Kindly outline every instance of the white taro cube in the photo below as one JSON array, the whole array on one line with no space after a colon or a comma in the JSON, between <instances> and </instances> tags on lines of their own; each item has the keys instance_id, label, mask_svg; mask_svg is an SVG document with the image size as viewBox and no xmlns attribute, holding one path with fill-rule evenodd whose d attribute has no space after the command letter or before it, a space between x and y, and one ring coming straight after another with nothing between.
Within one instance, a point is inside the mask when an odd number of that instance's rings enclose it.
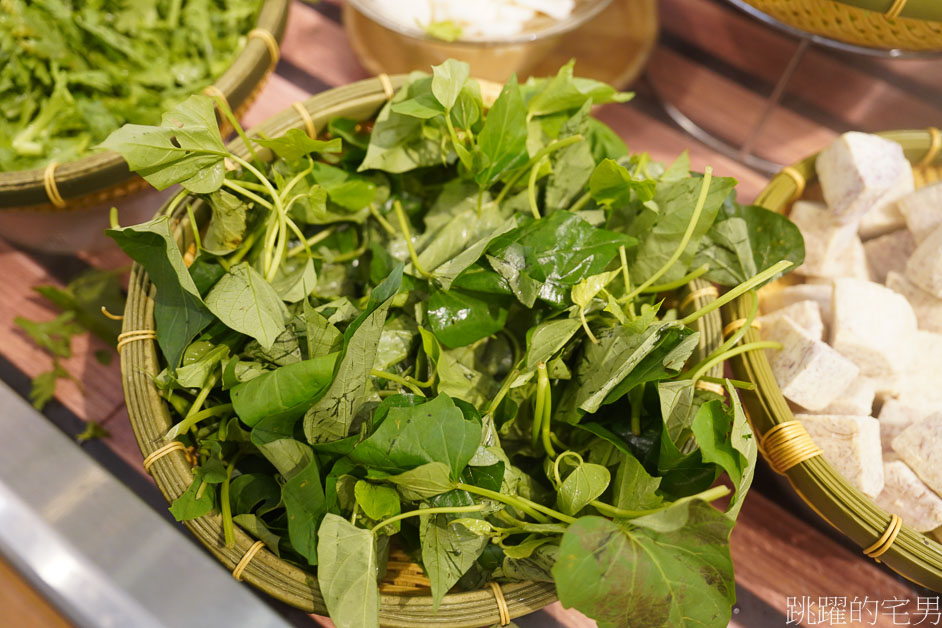
<instances>
[{"instance_id":1,"label":"white taro cube","mask_svg":"<svg viewBox=\"0 0 942 628\"><path fill-rule=\"evenodd\" d=\"M890 461L884 463L884 489L876 498L876 503L886 511L900 516L905 524L920 532L928 532L942 525L942 498L928 488L924 482L903 461Z\"/></svg>"},{"instance_id":2,"label":"white taro cube","mask_svg":"<svg viewBox=\"0 0 942 628\"><path fill-rule=\"evenodd\" d=\"M907 260L915 250L916 242L909 230L901 229L867 241L863 245L869 267L874 280L885 284L887 276L890 271L898 273L904 272Z\"/></svg>"},{"instance_id":3,"label":"white taro cube","mask_svg":"<svg viewBox=\"0 0 942 628\"><path fill-rule=\"evenodd\" d=\"M894 142L869 133L849 132L842 135L820 153L816 160L816 170L821 184L823 196L831 214L836 221L847 224L857 224L863 215L893 194L898 194L900 182L908 171L911 180L911 166L905 157L901 146Z\"/></svg>"},{"instance_id":4,"label":"white taro cube","mask_svg":"<svg viewBox=\"0 0 942 628\"><path fill-rule=\"evenodd\" d=\"M890 373L898 373L906 369L915 352L916 318L912 308L904 297L879 284L848 278L834 280L834 291L832 301L832 321L830 329L830 345L858 366L864 375L878 377Z\"/></svg>"},{"instance_id":5,"label":"white taro cube","mask_svg":"<svg viewBox=\"0 0 942 628\"><path fill-rule=\"evenodd\" d=\"M811 336L816 339L823 340L824 334L824 325L821 314L820 306L816 301L806 300L793 303L775 311L758 318L758 323L763 327L774 325L781 318L788 317Z\"/></svg>"},{"instance_id":6,"label":"white taro cube","mask_svg":"<svg viewBox=\"0 0 942 628\"><path fill-rule=\"evenodd\" d=\"M859 235L865 241L906 227L906 221L898 205L898 200L914 190L914 180L911 165L907 161L901 172L899 177L890 189L875 205L861 217L858 228Z\"/></svg>"},{"instance_id":7,"label":"white taro cube","mask_svg":"<svg viewBox=\"0 0 942 628\"><path fill-rule=\"evenodd\" d=\"M766 354L773 374L784 396L789 400L811 411L821 410L838 398L841 394L860 373L857 367L826 344L807 333L788 317L783 317L762 328L763 338L780 342L784 348L780 350L767 349Z\"/></svg>"},{"instance_id":8,"label":"white taro cube","mask_svg":"<svg viewBox=\"0 0 942 628\"><path fill-rule=\"evenodd\" d=\"M882 490L884 482L882 453L880 441L879 423L875 418L865 416L797 414L795 416L803 425L817 446L822 450L824 459L853 486L865 494L875 498Z\"/></svg>"},{"instance_id":9,"label":"white taro cube","mask_svg":"<svg viewBox=\"0 0 942 628\"><path fill-rule=\"evenodd\" d=\"M907 226L917 242L922 242L937 228L942 224L942 181L922 188L900 198L897 204L906 221Z\"/></svg>"},{"instance_id":10,"label":"white taro cube","mask_svg":"<svg viewBox=\"0 0 942 628\"><path fill-rule=\"evenodd\" d=\"M919 329L931 332L942 333L942 300L914 285L903 275L893 271L887 273L886 286L906 298L912 307L916 316Z\"/></svg>"},{"instance_id":11,"label":"white taro cube","mask_svg":"<svg viewBox=\"0 0 942 628\"><path fill-rule=\"evenodd\" d=\"M914 284L938 298L942 298L942 226L938 226L926 239L921 242L907 262L906 271L907 278Z\"/></svg>"},{"instance_id":12,"label":"white taro cube","mask_svg":"<svg viewBox=\"0 0 942 628\"><path fill-rule=\"evenodd\" d=\"M936 413L920 422L912 425L896 436L892 443L893 449L899 456L922 480L928 487L938 494L942 494L942 413Z\"/></svg>"},{"instance_id":13,"label":"white taro cube","mask_svg":"<svg viewBox=\"0 0 942 628\"><path fill-rule=\"evenodd\" d=\"M820 277L829 277L840 276L842 270L847 267L846 257L857 238L855 225L842 224L835 222L825 206L817 202L805 201L795 201L789 217L801 232L805 242L805 261L794 271L799 274Z\"/></svg>"},{"instance_id":14,"label":"white taro cube","mask_svg":"<svg viewBox=\"0 0 942 628\"><path fill-rule=\"evenodd\" d=\"M895 397L908 400L912 404L921 405L933 411L942 408L942 348L942 334L919 330L915 337L916 352L905 370L892 380L895 391Z\"/></svg>"},{"instance_id":15,"label":"white taro cube","mask_svg":"<svg viewBox=\"0 0 942 628\"><path fill-rule=\"evenodd\" d=\"M760 307L763 312L768 313L798 302L809 300L815 301L819 305L822 320L827 328L831 318L831 304L833 288L829 281L827 284L804 284L790 285L778 290L774 284L759 292Z\"/></svg>"},{"instance_id":16,"label":"white taro cube","mask_svg":"<svg viewBox=\"0 0 942 628\"><path fill-rule=\"evenodd\" d=\"M896 436L912 425L921 422L937 410L942 410L942 403L935 406L916 396L909 394L903 394L899 397L887 398L881 407L878 417L880 424L881 436L884 451L892 450L892 443Z\"/></svg>"},{"instance_id":17,"label":"white taro cube","mask_svg":"<svg viewBox=\"0 0 942 628\"><path fill-rule=\"evenodd\" d=\"M816 413L820 414L841 415L871 415L876 392L874 383L870 379L861 376L857 378L832 402Z\"/></svg>"}]
</instances>

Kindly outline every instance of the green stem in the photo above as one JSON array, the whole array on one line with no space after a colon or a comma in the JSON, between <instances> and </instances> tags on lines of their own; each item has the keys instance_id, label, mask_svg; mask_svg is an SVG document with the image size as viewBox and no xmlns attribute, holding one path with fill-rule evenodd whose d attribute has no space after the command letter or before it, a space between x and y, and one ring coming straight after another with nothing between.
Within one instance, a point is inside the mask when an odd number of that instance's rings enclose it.
<instances>
[{"instance_id":1,"label":"green stem","mask_svg":"<svg viewBox=\"0 0 942 628\"><path fill-rule=\"evenodd\" d=\"M727 382L736 388L747 390L755 390L756 388L755 384L745 381L732 379L711 377L709 376L701 376L700 380L708 382L722 385Z\"/></svg>"},{"instance_id":2,"label":"green stem","mask_svg":"<svg viewBox=\"0 0 942 628\"><path fill-rule=\"evenodd\" d=\"M641 292L646 294L672 291L679 288L707 273L710 268L708 264L704 264L690 272L680 279L662 284L652 285Z\"/></svg>"},{"instance_id":3,"label":"green stem","mask_svg":"<svg viewBox=\"0 0 942 628\"><path fill-rule=\"evenodd\" d=\"M782 344L774 341L759 341L745 344L718 355L704 363L688 377L680 378L683 379L690 379L696 382L715 365L720 363L731 357L751 351L763 349L771 349L782 350Z\"/></svg>"},{"instance_id":4,"label":"green stem","mask_svg":"<svg viewBox=\"0 0 942 628\"><path fill-rule=\"evenodd\" d=\"M186 432L207 416L213 416L201 413L200 409L212 390L218 380L218 376L214 373L202 388L182 421L170 428L165 437L169 441L175 440L181 434Z\"/></svg>"},{"instance_id":5,"label":"green stem","mask_svg":"<svg viewBox=\"0 0 942 628\"><path fill-rule=\"evenodd\" d=\"M270 243L266 242L265 267L265 277L269 282L273 280L281 263L285 251L287 236L286 212L280 196L270 182L257 168L247 161L231 153L230 158L250 172L268 189L269 194L273 200L278 224L277 242L273 259L268 247Z\"/></svg>"},{"instance_id":6,"label":"green stem","mask_svg":"<svg viewBox=\"0 0 942 628\"><path fill-rule=\"evenodd\" d=\"M689 325L696 320L703 316L732 301L741 295L757 286L793 265L791 261L783 260L743 283L737 286L705 306L701 309L682 319L680 322L685 325Z\"/></svg>"},{"instance_id":7,"label":"green stem","mask_svg":"<svg viewBox=\"0 0 942 628\"><path fill-rule=\"evenodd\" d=\"M591 193L586 191L569 209L569 211L574 213L580 211L591 199Z\"/></svg>"},{"instance_id":8,"label":"green stem","mask_svg":"<svg viewBox=\"0 0 942 628\"><path fill-rule=\"evenodd\" d=\"M630 300L652 285L658 279L670 270L686 250L698 223L706 201L712 177L712 168L708 166L704 172L700 193L690 220L680 243L675 251L664 265L644 282L627 295L626 300Z\"/></svg>"},{"instance_id":9,"label":"green stem","mask_svg":"<svg viewBox=\"0 0 942 628\"><path fill-rule=\"evenodd\" d=\"M253 146L241 125L235 117L228 104L224 99L217 96L213 96L221 113L225 117L242 140L246 148L249 152L253 161L260 161L255 151Z\"/></svg>"},{"instance_id":10,"label":"green stem","mask_svg":"<svg viewBox=\"0 0 942 628\"><path fill-rule=\"evenodd\" d=\"M221 487L220 498L225 547L229 548L233 547L235 542L234 537L233 517L232 516L230 498L230 481L235 465L242 452L236 453L226 470L226 477Z\"/></svg>"},{"instance_id":11,"label":"green stem","mask_svg":"<svg viewBox=\"0 0 942 628\"><path fill-rule=\"evenodd\" d=\"M396 200L394 203L394 210L397 216L400 228L404 237L413 266L418 273L427 279L432 278L432 274L427 272L419 263L417 254L412 241L411 232L408 224L408 220L400 201Z\"/></svg>"},{"instance_id":12,"label":"green stem","mask_svg":"<svg viewBox=\"0 0 942 628\"><path fill-rule=\"evenodd\" d=\"M539 220L541 217L536 196L536 183L542 163L540 160L530 171L530 174L528 180L528 200L530 209L535 219Z\"/></svg>"},{"instance_id":13,"label":"green stem","mask_svg":"<svg viewBox=\"0 0 942 628\"><path fill-rule=\"evenodd\" d=\"M640 420L643 400L644 386L638 386L631 390L628 395L630 404L631 416L631 429L634 436L641 436L641 422Z\"/></svg>"},{"instance_id":14,"label":"green stem","mask_svg":"<svg viewBox=\"0 0 942 628\"><path fill-rule=\"evenodd\" d=\"M182 200L190 193L187 189L183 188L174 196L168 204L166 209L164 213L165 216L172 216L173 213ZM112 227L116 227L113 224Z\"/></svg>"},{"instance_id":15,"label":"green stem","mask_svg":"<svg viewBox=\"0 0 942 628\"><path fill-rule=\"evenodd\" d=\"M191 203L186 203L186 211L190 224L193 238L197 251L201 250L202 248L201 240L195 215Z\"/></svg>"},{"instance_id":16,"label":"green stem","mask_svg":"<svg viewBox=\"0 0 942 628\"><path fill-rule=\"evenodd\" d=\"M245 187L243 186L244 182L238 183L227 178L224 182L224 186L242 195L256 203L270 210L273 210L273 204Z\"/></svg>"},{"instance_id":17,"label":"green stem","mask_svg":"<svg viewBox=\"0 0 942 628\"><path fill-rule=\"evenodd\" d=\"M594 344L598 344L598 339L594 335L588 325L585 314L585 307L580 307L579 313L582 325L590 341Z\"/></svg>"},{"instance_id":18,"label":"green stem","mask_svg":"<svg viewBox=\"0 0 942 628\"><path fill-rule=\"evenodd\" d=\"M520 364L518 363L505 378L498 392L489 404L485 414L492 415L509 391L512 383L520 374L519 368Z\"/></svg>"},{"instance_id":19,"label":"green stem","mask_svg":"<svg viewBox=\"0 0 942 628\"><path fill-rule=\"evenodd\" d=\"M307 168L297 173L287 184L280 194L283 202L285 200L296 185L301 181L310 173L313 171L314 165L313 159L308 156L309 165Z\"/></svg>"},{"instance_id":20,"label":"green stem","mask_svg":"<svg viewBox=\"0 0 942 628\"><path fill-rule=\"evenodd\" d=\"M398 235L394 228L378 211L373 203L369 203L369 210L371 214L377 221L380 225L389 235L393 236Z\"/></svg>"},{"instance_id":21,"label":"green stem","mask_svg":"<svg viewBox=\"0 0 942 628\"><path fill-rule=\"evenodd\" d=\"M287 256L288 258L293 257L305 250L310 250L311 247L330 237L333 233L334 227L323 229L314 235L302 241L302 243L294 247L288 251Z\"/></svg>"},{"instance_id":22,"label":"green stem","mask_svg":"<svg viewBox=\"0 0 942 628\"><path fill-rule=\"evenodd\" d=\"M627 296L631 290L630 276L628 268L626 249L625 245L621 245L619 248L619 254L620 268L622 272L626 297L624 300L616 300L620 303L625 302L629 303L627 312L631 321L635 320L635 314L634 305Z\"/></svg>"},{"instance_id":23,"label":"green stem","mask_svg":"<svg viewBox=\"0 0 942 628\"><path fill-rule=\"evenodd\" d=\"M477 504L472 506L456 507L439 507L419 509L400 514L389 518L381 522L370 530L374 534L385 526L407 518L424 515L443 514L457 514L464 513L479 512L487 508L486 504Z\"/></svg>"},{"instance_id":24,"label":"green stem","mask_svg":"<svg viewBox=\"0 0 942 628\"><path fill-rule=\"evenodd\" d=\"M496 198L495 203L499 205L524 173L533 168L536 163L553 152L583 140L583 136L577 134L561 140L555 140L539 151L530 158L527 163L516 172L508 181Z\"/></svg>"},{"instance_id":25,"label":"green stem","mask_svg":"<svg viewBox=\"0 0 942 628\"><path fill-rule=\"evenodd\" d=\"M370 372L371 376L391 381L409 389L419 396L425 397L424 392L417 386L407 379L394 374L382 371L373 368Z\"/></svg>"},{"instance_id":26,"label":"green stem","mask_svg":"<svg viewBox=\"0 0 942 628\"><path fill-rule=\"evenodd\" d=\"M252 249L258 237L258 230L254 230L249 234L234 253L230 259L229 257L229 263L232 265L239 263Z\"/></svg>"},{"instance_id":27,"label":"green stem","mask_svg":"<svg viewBox=\"0 0 942 628\"><path fill-rule=\"evenodd\" d=\"M556 458L556 453L553 447L551 439L552 393L550 386L548 375L544 364L542 370L538 372L539 377L545 381L545 397L543 409L543 415L541 423L541 434L543 446L550 459Z\"/></svg>"},{"instance_id":28,"label":"green stem","mask_svg":"<svg viewBox=\"0 0 942 628\"><path fill-rule=\"evenodd\" d=\"M744 324L738 329L725 341L715 349L698 364L690 369L692 372L698 370L701 365L711 360L718 355L723 354L737 344L749 329L758 311L758 300L754 293L750 293L753 298L753 302L750 312L746 318Z\"/></svg>"},{"instance_id":29,"label":"green stem","mask_svg":"<svg viewBox=\"0 0 942 628\"><path fill-rule=\"evenodd\" d=\"M634 518L657 513L668 509L681 502L691 501L697 499L707 502L711 502L721 498L729 494L731 489L725 486L716 486L695 495L689 496L653 509L641 510L630 510L615 507L596 500L591 501L590 504L602 513L613 518Z\"/></svg>"},{"instance_id":30,"label":"green stem","mask_svg":"<svg viewBox=\"0 0 942 628\"><path fill-rule=\"evenodd\" d=\"M547 507L529 500L520 496L511 496L475 486L462 483L457 483L455 488L506 504L519 509L525 512L538 521L545 523L549 521L542 514L555 518L566 523L574 523L576 519Z\"/></svg>"},{"instance_id":31,"label":"green stem","mask_svg":"<svg viewBox=\"0 0 942 628\"><path fill-rule=\"evenodd\" d=\"M537 385L531 430L531 448L536 449L540 439L541 429L541 424L544 419L544 408L548 387L548 378L545 363L540 362L537 367L538 382Z\"/></svg>"}]
</instances>

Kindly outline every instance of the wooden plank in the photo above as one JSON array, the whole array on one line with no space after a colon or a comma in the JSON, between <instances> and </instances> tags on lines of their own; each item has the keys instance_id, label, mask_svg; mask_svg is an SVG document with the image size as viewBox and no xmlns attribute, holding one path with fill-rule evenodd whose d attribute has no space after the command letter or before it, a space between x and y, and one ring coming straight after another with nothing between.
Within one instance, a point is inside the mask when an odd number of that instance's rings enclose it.
<instances>
[{"instance_id":1,"label":"wooden plank","mask_svg":"<svg viewBox=\"0 0 942 628\"><path fill-rule=\"evenodd\" d=\"M848 127L869 131L904 128L919 128L939 123L938 102L928 102L845 62L848 56L828 53L814 46L807 53L790 82L786 93L809 103L837 119L845 121ZM707 0L665 0L663 4L664 30L686 44L695 46L735 68L759 78L771 88L777 81L797 47L796 41L739 12ZM936 72L942 72L942 65L936 63Z\"/></svg>"},{"instance_id":2,"label":"wooden plank","mask_svg":"<svg viewBox=\"0 0 942 628\"><path fill-rule=\"evenodd\" d=\"M840 545L754 490L746 500L731 538L731 553L736 567L736 580L773 608L785 614L789 597L809 596L816 602L819 597L831 596L853 600L855 596L872 600L914 599L914 592L868 560ZM893 626L893 618L881 614L872 625L864 615L867 625ZM909 608L914 611L916 604L912 600Z\"/></svg>"},{"instance_id":3,"label":"wooden plank","mask_svg":"<svg viewBox=\"0 0 942 628\"><path fill-rule=\"evenodd\" d=\"M683 132L647 116L629 104L627 105L611 105L600 107L596 113L598 118L613 128L626 142L631 150L638 152L646 151L659 161L671 162L685 150L690 151L692 169L702 171L707 164L713 167L715 176L733 176L739 181L738 192L740 202L751 202L767 182L764 177L738 162L720 155L689 137Z\"/></svg>"},{"instance_id":4,"label":"wooden plank","mask_svg":"<svg viewBox=\"0 0 942 628\"><path fill-rule=\"evenodd\" d=\"M3 340L1 349L5 358L30 378L52 368L52 357L37 347L21 329L14 324L15 317L21 316L31 320L50 320L59 314L57 310L32 290L32 286L45 284L58 285L56 281L26 255L0 241L0 266L5 270L0 275L0 294L5 295L0 301L0 336ZM94 357L94 352L99 350L114 351L96 337L86 334L74 338L72 342L73 357L61 361L62 366L82 383L82 389L72 380L60 380L57 387L57 399L82 420L92 418L99 420L109 416L123 403L119 362L116 358L107 366L100 364Z\"/></svg>"},{"instance_id":5,"label":"wooden plank","mask_svg":"<svg viewBox=\"0 0 942 628\"><path fill-rule=\"evenodd\" d=\"M34 589L28 584L10 564L0 557L0 607L5 618L5 625L20 628L69 628L72 624L68 621Z\"/></svg>"},{"instance_id":6,"label":"wooden plank","mask_svg":"<svg viewBox=\"0 0 942 628\"><path fill-rule=\"evenodd\" d=\"M302 70L332 86L340 85L370 76L361 66L354 53L341 26L320 14L313 8L301 2L294 2L282 46L283 57Z\"/></svg>"},{"instance_id":7,"label":"wooden plank","mask_svg":"<svg viewBox=\"0 0 942 628\"><path fill-rule=\"evenodd\" d=\"M704 128L738 146L746 139L757 120L764 103L763 97L716 73L662 46L653 55L649 71L649 75L663 97ZM837 134L779 105L771 112L756 143L755 152L761 156L781 164L789 164L816 152L831 142Z\"/></svg>"}]
</instances>

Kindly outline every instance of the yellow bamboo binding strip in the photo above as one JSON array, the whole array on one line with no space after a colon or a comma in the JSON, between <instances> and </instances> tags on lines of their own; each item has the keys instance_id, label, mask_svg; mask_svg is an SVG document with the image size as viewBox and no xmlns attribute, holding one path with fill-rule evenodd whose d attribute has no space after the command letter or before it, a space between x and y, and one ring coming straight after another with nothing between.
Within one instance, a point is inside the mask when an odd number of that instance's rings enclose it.
<instances>
[{"instance_id":1,"label":"yellow bamboo binding strip","mask_svg":"<svg viewBox=\"0 0 942 628\"><path fill-rule=\"evenodd\" d=\"M270 69L273 69L278 62L279 58L279 46L277 41L273 34L267 30L258 28L255 28L248 33L247 37L250 39L260 39L267 46L271 62L270 63Z\"/></svg>"},{"instance_id":2,"label":"yellow bamboo binding strip","mask_svg":"<svg viewBox=\"0 0 942 628\"><path fill-rule=\"evenodd\" d=\"M43 181L46 194L52 204L59 209L65 208L66 204L63 198L59 192L57 186L55 179L55 170L58 165L57 161L51 161L46 167L43 174Z\"/></svg>"},{"instance_id":3,"label":"yellow bamboo binding strip","mask_svg":"<svg viewBox=\"0 0 942 628\"><path fill-rule=\"evenodd\" d=\"M761 448L770 465L778 474L784 474L790 469L798 464L823 453L815 444L801 423L795 419L777 425L770 429L762 438Z\"/></svg>"},{"instance_id":4,"label":"yellow bamboo binding strip","mask_svg":"<svg viewBox=\"0 0 942 628\"><path fill-rule=\"evenodd\" d=\"M263 541L256 541L246 552L240 561L233 570L232 575L238 581L242 582L242 574L248 565L260 549L265 546Z\"/></svg>"},{"instance_id":5,"label":"yellow bamboo binding strip","mask_svg":"<svg viewBox=\"0 0 942 628\"><path fill-rule=\"evenodd\" d=\"M699 380L695 383L695 388L710 392L712 392L721 396L725 396L725 389L720 385L716 383Z\"/></svg>"},{"instance_id":6,"label":"yellow bamboo binding strip","mask_svg":"<svg viewBox=\"0 0 942 628\"><path fill-rule=\"evenodd\" d=\"M897 538L902 525L902 520L898 515L892 514L887 528L881 537L872 545L864 549L863 553L869 557L879 562L878 558L888 551Z\"/></svg>"},{"instance_id":7,"label":"yellow bamboo binding strip","mask_svg":"<svg viewBox=\"0 0 942 628\"><path fill-rule=\"evenodd\" d=\"M498 583L492 581L488 583L494 594L498 608L501 626L506 626L510 624L511 620L509 609L501 588Z\"/></svg>"},{"instance_id":8,"label":"yellow bamboo binding strip","mask_svg":"<svg viewBox=\"0 0 942 628\"><path fill-rule=\"evenodd\" d=\"M173 441L159 448L144 458L142 465L146 472L150 473L150 468L157 460L170 453L178 450L185 451L186 449L185 445L179 441Z\"/></svg>"},{"instance_id":9,"label":"yellow bamboo binding strip","mask_svg":"<svg viewBox=\"0 0 942 628\"><path fill-rule=\"evenodd\" d=\"M118 335L116 350L119 352L126 345L132 342L143 340L156 340L156 332L153 330L135 330L133 331L123 332Z\"/></svg>"},{"instance_id":10,"label":"yellow bamboo binding strip","mask_svg":"<svg viewBox=\"0 0 942 628\"><path fill-rule=\"evenodd\" d=\"M710 286L693 291L687 297L680 303L679 310L683 310L689 305L699 298L709 296L715 298L719 295L717 288L713 286Z\"/></svg>"},{"instance_id":11,"label":"yellow bamboo binding strip","mask_svg":"<svg viewBox=\"0 0 942 628\"><path fill-rule=\"evenodd\" d=\"M791 166L787 166L781 170L781 174L789 177L795 182L796 188L792 198L792 201L796 200L802 196L804 192L807 183L805 177L797 170Z\"/></svg>"},{"instance_id":12,"label":"yellow bamboo binding strip","mask_svg":"<svg viewBox=\"0 0 942 628\"><path fill-rule=\"evenodd\" d=\"M387 100L391 99L394 95L394 90L392 84L388 75L384 73L380 73L377 77L380 82Z\"/></svg>"},{"instance_id":13,"label":"yellow bamboo binding strip","mask_svg":"<svg viewBox=\"0 0 942 628\"><path fill-rule=\"evenodd\" d=\"M302 102L298 101L292 103L292 108L296 111L303 122L308 136L312 139L316 139L317 136L316 127L310 114L304 106Z\"/></svg>"},{"instance_id":14,"label":"yellow bamboo binding strip","mask_svg":"<svg viewBox=\"0 0 942 628\"><path fill-rule=\"evenodd\" d=\"M222 101L226 108L232 111L230 104L224 92L214 85L209 85L203 89L202 93L207 96L216 100Z\"/></svg>"},{"instance_id":15,"label":"yellow bamboo binding strip","mask_svg":"<svg viewBox=\"0 0 942 628\"><path fill-rule=\"evenodd\" d=\"M894 0L893 4L890 7L884 14L887 19L896 19L900 14L904 8L908 1L909 0Z\"/></svg>"},{"instance_id":16,"label":"yellow bamboo binding strip","mask_svg":"<svg viewBox=\"0 0 942 628\"><path fill-rule=\"evenodd\" d=\"M747 319L741 318L730 322L723 328L722 333L723 337L726 338L745 325ZM757 330L761 330L762 326L760 322L756 320L753 320L750 327Z\"/></svg>"},{"instance_id":17,"label":"yellow bamboo binding strip","mask_svg":"<svg viewBox=\"0 0 942 628\"><path fill-rule=\"evenodd\" d=\"M930 136L930 145L926 153L915 167L920 168L928 166L932 163L942 148L942 133L937 127L929 127L927 130Z\"/></svg>"},{"instance_id":18,"label":"yellow bamboo binding strip","mask_svg":"<svg viewBox=\"0 0 942 628\"><path fill-rule=\"evenodd\" d=\"M119 321L124 319L123 315L119 315L113 314L109 311L107 309L105 306L101 306L101 312L105 317L109 319Z\"/></svg>"}]
</instances>

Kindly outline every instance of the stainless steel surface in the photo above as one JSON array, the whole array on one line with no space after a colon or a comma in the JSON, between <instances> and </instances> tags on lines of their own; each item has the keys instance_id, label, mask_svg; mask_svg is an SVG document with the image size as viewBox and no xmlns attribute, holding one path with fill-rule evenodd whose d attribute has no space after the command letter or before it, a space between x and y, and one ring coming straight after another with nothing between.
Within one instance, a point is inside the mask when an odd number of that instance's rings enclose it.
<instances>
[{"instance_id":1,"label":"stainless steel surface","mask_svg":"<svg viewBox=\"0 0 942 628\"><path fill-rule=\"evenodd\" d=\"M78 626L193 627L217 626L262 628L289 625L245 586L236 582L228 572L145 504L7 386L0 381L0 552L44 595Z\"/></svg>"}]
</instances>

